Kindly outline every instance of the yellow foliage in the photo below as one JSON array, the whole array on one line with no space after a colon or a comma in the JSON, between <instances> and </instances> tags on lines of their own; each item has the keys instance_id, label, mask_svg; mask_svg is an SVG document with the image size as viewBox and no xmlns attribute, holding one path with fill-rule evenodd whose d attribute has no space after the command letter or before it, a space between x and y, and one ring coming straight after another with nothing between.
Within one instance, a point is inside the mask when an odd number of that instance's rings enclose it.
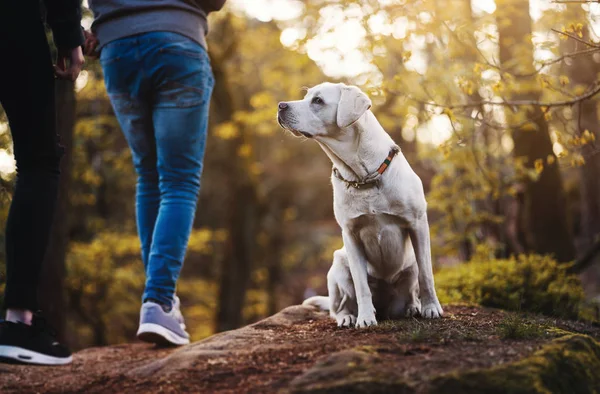
<instances>
[{"instance_id":1,"label":"yellow foliage","mask_svg":"<svg viewBox=\"0 0 600 394\"><path fill-rule=\"evenodd\" d=\"M562 27L562 31L576 34L579 38L583 38L583 24L581 23L570 23L568 27L569 28Z\"/></svg>"},{"instance_id":2,"label":"yellow foliage","mask_svg":"<svg viewBox=\"0 0 600 394\"><path fill-rule=\"evenodd\" d=\"M256 289L250 289L246 295L246 303L243 312L243 316L246 321L255 321L267 315L268 295L265 291Z\"/></svg>"},{"instance_id":3,"label":"yellow foliage","mask_svg":"<svg viewBox=\"0 0 600 394\"><path fill-rule=\"evenodd\" d=\"M595 141L595 135L588 130L586 128L582 134L581 138L582 144L586 144Z\"/></svg>"},{"instance_id":4,"label":"yellow foliage","mask_svg":"<svg viewBox=\"0 0 600 394\"><path fill-rule=\"evenodd\" d=\"M492 86L492 90L493 88L494 93L499 93L503 91L504 91L505 85L500 81L496 81Z\"/></svg>"},{"instance_id":5,"label":"yellow foliage","mask_svg":"<svg viewBox=\"0 0 600 394\"><path fill-rule=\"evenodd\" d=\"M215 127L214 132L216 136L225 140L233 139L237 137L239 133L237 126L231 122L225 122Z\"/></svg>"},{"instance_id":6,"label":"yellow foliage","mask_svg":"<svg viewBox=\"0 0 600 394\"><path fill-rule=\"evenodd\" d=\"M250 103L255 109L266 108L271 109L275 107L276 101L274 97L271 92L267 91L263 91L258 93L251 97Z\"/></svg>"},{"instance_id":7,"label":"yellow foliage","mask_svg":"<svg viewBox=\"0 0 600 394\"><path fill-rule=\"evenodd\" d=\"M188 251L203 254L209 254L213 252L213 243L220 243L224 242L227 238L227 233L225 230L221 230L215 231L211 229L205 228L199 229L194 229L190 235L188 243Z\"/></svg>"},{"instance_id":8,"label":"yellow foliage","mask_svg":"<svg viewBox=\"0 0 600 394\"><path fill-rule=\"evenodd\" d=\"M575 167L580 167L584 165L585 164L585 160L583 156L579 153L574 153L571 157L571 165Z\"/></svg>"},{"instance_id":9,"label":"yellow foliage","mask_svg":"<svg viewBox=\"0 0 600 394\"><path fill-rule=\"evenodd\" d=\"M244 144L240 146L238 150L238 155L241 157L247 158L251 156L252 152L252 146L249 144Z\"/></svg>"},{"instance_id":10,"label":"yellow foliage","mask_svg":"<svg viewBox=\"0 0 600 394\"><path fill-rule=\"evenodd\" d=\"M504 188L499 186L499 180L495 172L486 170L485 174L480 171L473 153L471 149L458 147L446 143L437 148L442 153L443 159L438 158L441 165L432 180L430 190L427 196L428 206L431 211L442 213L436 223L431 225L432 238L438 241L432 243L433 254L446 257L459 255L459 250L465 242L476 246L480 244L487 245L488 240L481 238L478 230L481 226L500 222L502 218L491 213L483 208L490 197L498 198L508 192L508 184Z\"/></svg>"},{"instance_id":11,"label":"yellow foliage","mask_svg":"<svg viewBox=\"0 0 600 394\"><path fill-rule=\"evenodd\" d=\"M559 81L562 86L564 86L568 85L570 81L569 80L568 76L564 75L562 75L559 77Z\"/></svg>"},{"instance_id":12,"label":"yellow foliage","mask_svg":"<svg viewBox=\"0 0 600 394\"><path fill-rule=\"evenodd\" d=\"M539 174L543 171L544 166L543 161L542 159L536 159L534 163L534 167L536 172Z\"/></svg>"},{"instance_id":13,"label":"yellow foliage","mask_svg":"<svg viewBox=\"0 0 600 394\"><path fill-rule=\"evenodd\" d=\"M455 122L456 120L456 118L452 110L448 108L444 108L442 111L442 114L446 115L451 120L449 121Z\"/></svg>"},{"instance_id":14,"label":"yellow foliage","mask_svg":"<svg viewBox=\"0 0 600 394\"><path fill-rule=\"evenodd\" d=\"M473 82L469 80L467 80L463 78L459 78L457 82L459 86L464 93L468 95L472 95L474 92L475 86Z\"/></svg>"}]
</instances>

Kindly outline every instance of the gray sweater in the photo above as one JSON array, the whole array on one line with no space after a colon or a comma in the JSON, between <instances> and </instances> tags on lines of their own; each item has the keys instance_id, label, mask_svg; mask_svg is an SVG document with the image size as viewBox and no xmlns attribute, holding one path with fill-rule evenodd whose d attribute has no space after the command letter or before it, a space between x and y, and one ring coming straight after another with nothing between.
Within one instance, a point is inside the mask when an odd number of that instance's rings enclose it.
<instances>
[{"instance_id":1,"label":"gray sweater","mask_svg":"<svg viewBox=\"0 0 600 394\"><path fill-rule=\"evenodd\" d=\"M205 36L208 32L207 13L221 9L226 0L88 0L95 19L92 28L99 41L100 48L112 41L129 36L148 32L165 31L179 33L196 41L206 48Z\"/></svg>"}]
</instances>

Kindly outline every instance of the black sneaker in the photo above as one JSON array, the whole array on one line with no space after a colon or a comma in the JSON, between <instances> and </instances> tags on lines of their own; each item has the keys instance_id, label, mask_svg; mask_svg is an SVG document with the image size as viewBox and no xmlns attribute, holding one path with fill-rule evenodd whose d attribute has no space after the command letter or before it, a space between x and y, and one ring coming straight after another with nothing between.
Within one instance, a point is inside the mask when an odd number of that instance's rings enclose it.
<instances>
[{"instance_id":1,"label":"black sneaker","mask_svg":"<svg viewBox=\"0 0 600 394\"><path fill-rule=\"evenodd\" d=\"M48 365L64 365L72 362L72 357L71 353L67 347L57 342L55 338L55 333L47 324L44 318L36 314L33 319L31 326L21 323L16 323L5 321L0 322L0 360L11 362L16 362L29 364Z\"/></svg>"}]
</instances>

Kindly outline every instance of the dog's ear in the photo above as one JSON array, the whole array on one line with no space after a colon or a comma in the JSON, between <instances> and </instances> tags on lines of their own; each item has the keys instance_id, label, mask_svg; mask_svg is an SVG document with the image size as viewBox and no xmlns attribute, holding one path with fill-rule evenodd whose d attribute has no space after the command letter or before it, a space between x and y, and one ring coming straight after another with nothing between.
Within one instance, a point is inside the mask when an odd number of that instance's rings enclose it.
<instances>
[{"instance_id":1,"label":"dog's ear","mask_svg":"<svg viewBox=\"0 0 600 394\"><path fill-rule=\"evenodd\" d=\"M368 96L355 86L349 86L343 85L341 89L341 97L338 105L337 122L338 127L343 128L347 127L359 120L366 111L371 107L372 103Z\"/></svg>"}]
</instances>

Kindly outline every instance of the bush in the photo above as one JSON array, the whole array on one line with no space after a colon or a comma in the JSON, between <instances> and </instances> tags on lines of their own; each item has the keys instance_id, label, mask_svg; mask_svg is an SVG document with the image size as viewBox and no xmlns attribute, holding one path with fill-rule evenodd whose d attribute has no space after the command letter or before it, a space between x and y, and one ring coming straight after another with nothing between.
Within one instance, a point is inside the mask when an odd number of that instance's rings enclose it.
<instances>
[{"instance_id":1,"label":"bush","mask_svg":"<svg viewBox=\"0 0 600 394\"><path fill-rule=\"evenodd\" d=\"M549 256L531 255L522 255L517 258L479 262L473 261L454 267L440 270L435 277L439 298L442 303L463 302L516 311L526 311L567 318L578 318L580 305L584 299L584 293L578 277L567 273L568 264L559 263Z\"/></svg>"}]
</instances>

